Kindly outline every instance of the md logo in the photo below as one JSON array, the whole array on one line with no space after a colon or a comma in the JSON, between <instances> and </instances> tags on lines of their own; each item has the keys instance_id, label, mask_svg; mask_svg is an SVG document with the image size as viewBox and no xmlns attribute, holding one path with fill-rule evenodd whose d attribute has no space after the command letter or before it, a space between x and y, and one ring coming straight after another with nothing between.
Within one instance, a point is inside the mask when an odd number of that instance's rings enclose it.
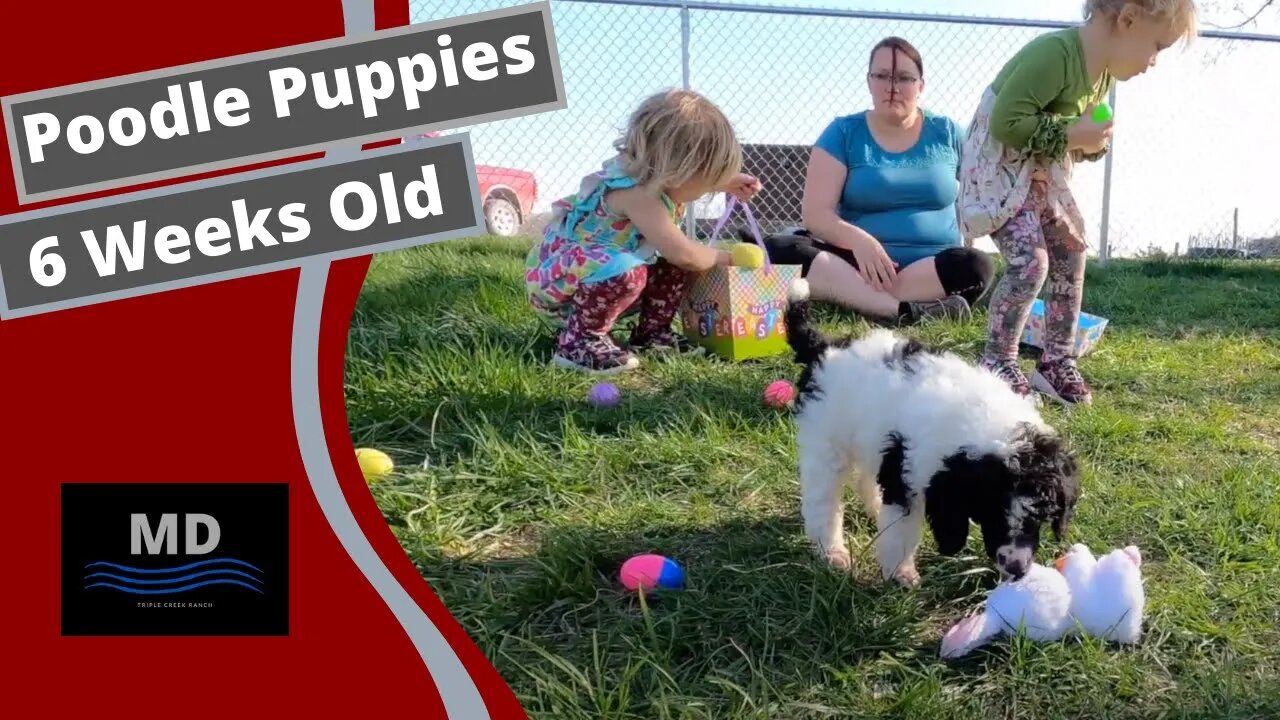
<instances>
[{"instance_id":1,"label":"md logo","mask_svg":"<svg viewBox=\"0 0 1280 720\"><path fill-rule=\"evenodd\" d=\"M62 485L63 587L63 635L284 635L288 626L288 487L284 484L79 484Z\"/></svg>"},{"instance_id":2,"label":"md logo","mask_svg":"<svg viewBox=\"0 0 1280 720\"><path fill-rule=\"evenodd\" d=\"M240 587L252 592L264 593L261 567L236 557L216 557L183 564L143 567L100 560L86 563L85 590L98 589L136 595L165 596L184 594L197 589L215 586ZM180 555L179 535L184 536L180 554L187 556L206 556L218 547L221 535L221 526L213 516L205 513L161 513L153 527L147 513L130 513L129 518L129 555Z\"/></svg>"},{"instance_id":3,"label":"md logo","mask_svg":"<svg viewBox=\"0 0 1280 720\"><path fill-rule=\"evenodd\" d=\"M178 553L178 514L164 514L160 516L158 529L153 531L145 513L135 513L130 516L131 537L130 554L137 555L145 553L153 555L162 553L172 555ZM185 515L185 531L186 543L184 552L188 555L203 555L212 551L217 547L220 531L220 527L215 518L206 514L197 513ZM202 543L197 539L197 533L202 527L206 529L206 541Z\"/></svg>"}]
</instances>

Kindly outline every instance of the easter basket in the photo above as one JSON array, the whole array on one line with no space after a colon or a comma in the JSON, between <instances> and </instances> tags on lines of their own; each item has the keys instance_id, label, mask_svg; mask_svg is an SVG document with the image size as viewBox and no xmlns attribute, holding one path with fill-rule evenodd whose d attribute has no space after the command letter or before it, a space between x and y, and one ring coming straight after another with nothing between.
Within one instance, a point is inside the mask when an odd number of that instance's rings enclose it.
<instances>
[{"instance_id":1,"label":"easter basket","mask_svg":"<svg viewBox=\"0 0 1280 720\"><path fill-rule=\"evenodd\" d=\"M1106 318L1080 311L1075 341L1076 357L1082 357L1091 352L1098 344L1109 322ZM1022 341L1025 345L1043 350L1046 311L1043 299L1036 299L1033 304L1024 329Z\"/></svg>"},{"instance_id":2,"label":"easter basket","mask_svg":"<svg viewBox=\"0 0 1280 720\"><path fill-rule=\"evenodd\" d=\"M802 270L799 265L777 265L770 262L766 250L763 268L756 270L738 267L718 267L700 274L692 281L681 310L684 334L690 341L721 357L734 361L775 356L789 352L784 319L789 286ZM763 248L763 239L749 206L727 195L724 212L712 231L708 242L713 245L735 208L740 205L755 242Z\"/></svg>"}]
</instances>

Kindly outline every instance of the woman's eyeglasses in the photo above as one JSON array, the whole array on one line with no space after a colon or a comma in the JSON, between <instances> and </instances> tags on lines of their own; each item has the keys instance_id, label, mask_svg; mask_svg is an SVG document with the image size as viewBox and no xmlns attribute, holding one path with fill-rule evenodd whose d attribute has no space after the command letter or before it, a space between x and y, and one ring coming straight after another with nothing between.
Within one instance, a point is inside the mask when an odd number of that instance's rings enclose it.
<instances>
[{"instance_id":1,"label":"woman's eyeglasses","mask_svg":"<svg viewBox=\"0 0 1280 720\"><path fill-rule=\"evenodd\" d=\"M920 78L909 74L900 74L894 75L890 73L882 72L877 72L868 74L870 80L882 85L888 85L892 81L895 86L903 86L914 85Z\"/></svg>"}]
</instances>

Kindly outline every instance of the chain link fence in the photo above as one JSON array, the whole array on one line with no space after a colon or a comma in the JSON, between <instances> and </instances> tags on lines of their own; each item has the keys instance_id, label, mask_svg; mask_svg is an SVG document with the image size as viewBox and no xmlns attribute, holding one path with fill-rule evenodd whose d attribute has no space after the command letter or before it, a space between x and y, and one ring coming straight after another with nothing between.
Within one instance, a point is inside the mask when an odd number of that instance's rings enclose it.
<instances>
[{"instance_id":1,"label":"chain link fence","mask_svg":"<svg viewBox=\"0 0 1280 720\"><path fill-rule=\"evenodd\" d=\"M566 110L468 127L477 161L491 178L534 176L538 195L530 208L509 200L500 181L488 204L497 230L510 233L514 223L497 221L515 205L523 232L536 232L550 202L574 191L580 178L606 160L632 109L644 96L669 87L691 87L718 103L734 123L746 153L747 171L761 177L766 188L752 205L766 230L797 223L808 150L831 119L871 107L865 76L869 51L883 36L900 35L916 45L926 62L923 106L967 126L984 87L1017 49L1036 35L1065 25L1048 21L957 17L770 5L742 5L671 0L553 0L551 8L568 103ZM1186 50L1176 47L1162 54L1154 71L1118 87L1114 99L1117 129L1110 161L1078 165L1076 191L1091 228L1091 244L1110 258L1155 254L1280 256L1280 199L1271 170L1280 166L1280 147L1268 119L1280 116L1280 59L1280 37L1207 32ZM519 5L524 0L409 0L414 23ZM697 202L692 211L701 230L719 216L721 197Z\"/></svg>"}]
</instances>

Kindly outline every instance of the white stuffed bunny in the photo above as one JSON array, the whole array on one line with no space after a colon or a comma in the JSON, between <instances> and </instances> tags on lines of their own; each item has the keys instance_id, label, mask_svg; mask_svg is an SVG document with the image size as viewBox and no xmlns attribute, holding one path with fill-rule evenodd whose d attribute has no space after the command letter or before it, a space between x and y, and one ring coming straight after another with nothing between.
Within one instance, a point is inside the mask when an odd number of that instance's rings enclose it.
<instances>
[{"instance_id":1,"label":"white stuffed bunny","mask_svg":"<svg viewBox=\"0 0 1280 720\"><path fill-rule=\"evenodd\" d=\"M1060 638L1070 626L1071 593L1066 580L1056 569L1033 563L1025 575L1018 580L999 584L989 595L984 613L969 616L952 627L943 637L940 656L947 659L962 656L1004 634L1014 635L1022 626L1029 638L1039 641L1051 641Z\"/></svg>"},{"instance_id":2,"label":"white stuffed bunny","mask_svg":"<svg viewBox=\"0 0 1280 720\"><path fill-rule=\"evenodd\" d=\"M1120 643L1136 643L1140 639L1145 605L1145 595L1141 573L1141 553L1135 545L1113 550L1097 560L1085 545L1077 544L1055 563L1066 579L1071 591L1072 630L1082 630L1090 636Z\"/></svg>"},{"instance_id":3,"label":"white stuffed bunny","mask_svg":"<svg viewBox=\"0 0 1280 720\"><path fill-rule=\"evenodd\" d=\"M1022 625L1028 638L1042 642L1052 641L1081 630L1091 636L1122 643L1136 643L1140 638L1145 602L1141 571L1141 555L1136 545L1114 550L1097 560L1085 545L1077 544L1055 562L1055 569L1034 563L1022 579L997 585L988 598L985 612L969 616L952 627L942 638L941 656L948 659L962 656L1002 635L1013 635Z\"/></svg>"}]
</instances>

